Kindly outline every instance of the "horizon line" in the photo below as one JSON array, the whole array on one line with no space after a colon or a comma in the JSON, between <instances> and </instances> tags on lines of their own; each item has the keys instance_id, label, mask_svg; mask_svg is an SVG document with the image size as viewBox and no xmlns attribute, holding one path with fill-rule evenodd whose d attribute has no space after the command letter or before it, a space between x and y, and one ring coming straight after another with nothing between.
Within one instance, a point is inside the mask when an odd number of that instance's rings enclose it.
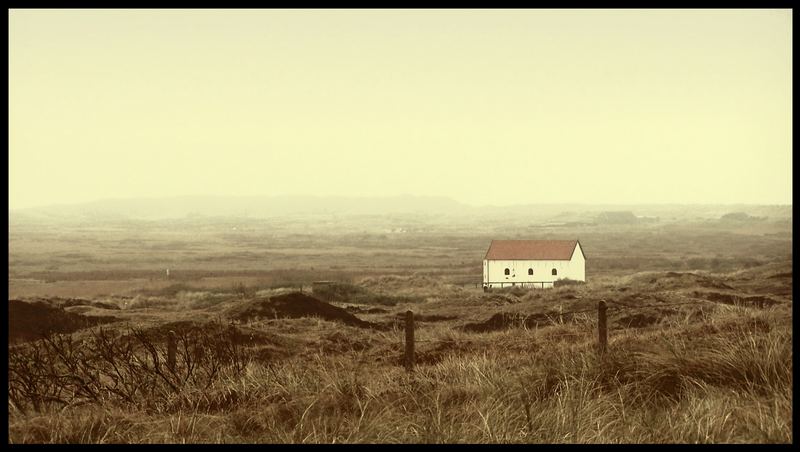
<instances>
[{"instance_id":1,"label":"horizon line","mask_svg":"<svg viewBox=\"0 0 800 452\"><path fill-rule=\"evenodd\" d=\"M156 197L151 196L98 198L94 200L41 204L13 208L9 205L8 212L14 211L60 207L75 207L87 204L115 201L123 202L136 200L141 201L153 201L186 198L297 198L305 197L310 198L378 199L395 198L415 198L442 199L454 202L469 207L503 207L545 205L549 206L568 205L591 206L729 206L792 206L792 203L764 202L680 202L676 201L662 202L636 202L614 201L595 202L575 201L547 202L514 202L505 204L474 203L462 201L446 195L418 195L405 193L390 195L365 196L361 195L318 195L298 193L294 194L276 194L268 195L264 194L250 195L202 194L191 194Z\"/></svg>"}]
</instances>

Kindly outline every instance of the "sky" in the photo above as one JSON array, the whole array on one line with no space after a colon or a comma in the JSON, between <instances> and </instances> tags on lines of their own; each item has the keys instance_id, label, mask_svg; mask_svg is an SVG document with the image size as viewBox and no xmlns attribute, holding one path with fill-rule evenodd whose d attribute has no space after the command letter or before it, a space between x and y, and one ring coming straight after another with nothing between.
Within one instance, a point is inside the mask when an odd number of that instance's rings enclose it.
<instances>
[{"instance_id":1,"label":"sky","mask_svg":"<svg viewBox=\"0 0 800 452\"><path fill-rule=\"evenodd\" d=\"M111 198L167 197L200 194L229 195L446 196L468 204L569 203L704 203L792 204L792 10L23 10L9 10L9 209Z\"/></svg>"}]
</instances>

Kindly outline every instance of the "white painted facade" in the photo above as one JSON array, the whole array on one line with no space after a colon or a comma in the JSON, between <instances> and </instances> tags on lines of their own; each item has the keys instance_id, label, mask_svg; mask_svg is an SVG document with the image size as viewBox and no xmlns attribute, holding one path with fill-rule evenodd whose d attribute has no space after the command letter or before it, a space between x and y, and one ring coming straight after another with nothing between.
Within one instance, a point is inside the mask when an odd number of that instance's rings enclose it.
<instances>
[{"instance_id":1,"label":"white painted facade","mask_svg":"<svg viewBox=\"0 0 800 452\"><path fill-rule=\"evenodd\" d=\"M585 257L578 241L576 245L570 260L483 260L483 287L498 288L515 286L541 288L552 288L555 281L561 279L569 279L585 282ZM510 270L508 275L504 274L506 269ZM528 274L530 270L534 271L532 275ZM555 268L556 275L552 275Z\"/></svg>"}]
</instances>

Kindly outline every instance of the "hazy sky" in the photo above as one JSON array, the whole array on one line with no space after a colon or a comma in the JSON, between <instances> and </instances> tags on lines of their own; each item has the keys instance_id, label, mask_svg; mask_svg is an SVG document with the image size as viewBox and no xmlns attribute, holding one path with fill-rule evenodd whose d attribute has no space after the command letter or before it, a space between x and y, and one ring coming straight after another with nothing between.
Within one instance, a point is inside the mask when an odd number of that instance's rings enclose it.
<instances>
[{"instance_id":1,"label":"hazy sky","mask_svg":"<svg viewBox=\"0 0 800 452\"><path fill-rule=\"evenodd\" d=\"M195 194L244 195L302 194L323 195L440 195L476 205L540 202L625 203L791 203L792 87L792 18L790 10L598 10L329 11L325 10L166 10L10 10L9 15L9 202L11 208L119 197L150 197Z\"/></svg>"}]
</instances>

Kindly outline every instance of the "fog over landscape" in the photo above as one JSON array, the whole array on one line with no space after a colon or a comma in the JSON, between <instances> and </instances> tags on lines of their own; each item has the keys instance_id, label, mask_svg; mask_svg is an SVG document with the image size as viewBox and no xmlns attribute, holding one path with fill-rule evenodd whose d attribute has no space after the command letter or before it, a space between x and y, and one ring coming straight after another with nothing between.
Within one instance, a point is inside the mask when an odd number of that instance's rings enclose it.
<instances>
[{"instance_id":1,"label":"fog over landscape","mask_svg":"<svg viewBox=\"0 0 800 452\"><path fill-rule=\"evenodd\" d=\"M766 215L778 218L791 217L791 205L756 205L738 204L720 205L688 204L524 204L505 206L464 204L447 197L405 196L382 197L302 196L255 196L245 197L223 196L189 196L166 198L108 199L85 203L47 206L13 210L12 220L23 219L116 218L149 219L209 216L228 216L262 218L290 215L377 215L411 213L438 216L481 216L504 215L542 218L594 213L604 211L634 211L639 215L664 215L677 214L682 217L694 215L698 217L712 217L735 211L746 211L754 215Z\"/></svg>"},{"instance_id":2,"label":"fog over landscape","mask_svg":"<svg viewBox=\"0 0 800 452\"><path fill-rule=\"evenodd\" d=\"M781 10L597 10L459 10L453 11L219 10L11 10L9 25L9 208L117 199L210 195L221 196L437 196L472 205L508 205L549 203L614 204L791 204L791 15Z\"/></svg>"},{"instance_id":3,"label":"fog over landscape","mask_svg":"<svg viewBox=\"0 0 800 452\"><path fill-rule=\"evenodd\" d=\"M99 443L792 443L793 437L792 9L446 10L283 10L11 9L9 15L8 443L94 444Z\"/></svg>"}]
</instances>

